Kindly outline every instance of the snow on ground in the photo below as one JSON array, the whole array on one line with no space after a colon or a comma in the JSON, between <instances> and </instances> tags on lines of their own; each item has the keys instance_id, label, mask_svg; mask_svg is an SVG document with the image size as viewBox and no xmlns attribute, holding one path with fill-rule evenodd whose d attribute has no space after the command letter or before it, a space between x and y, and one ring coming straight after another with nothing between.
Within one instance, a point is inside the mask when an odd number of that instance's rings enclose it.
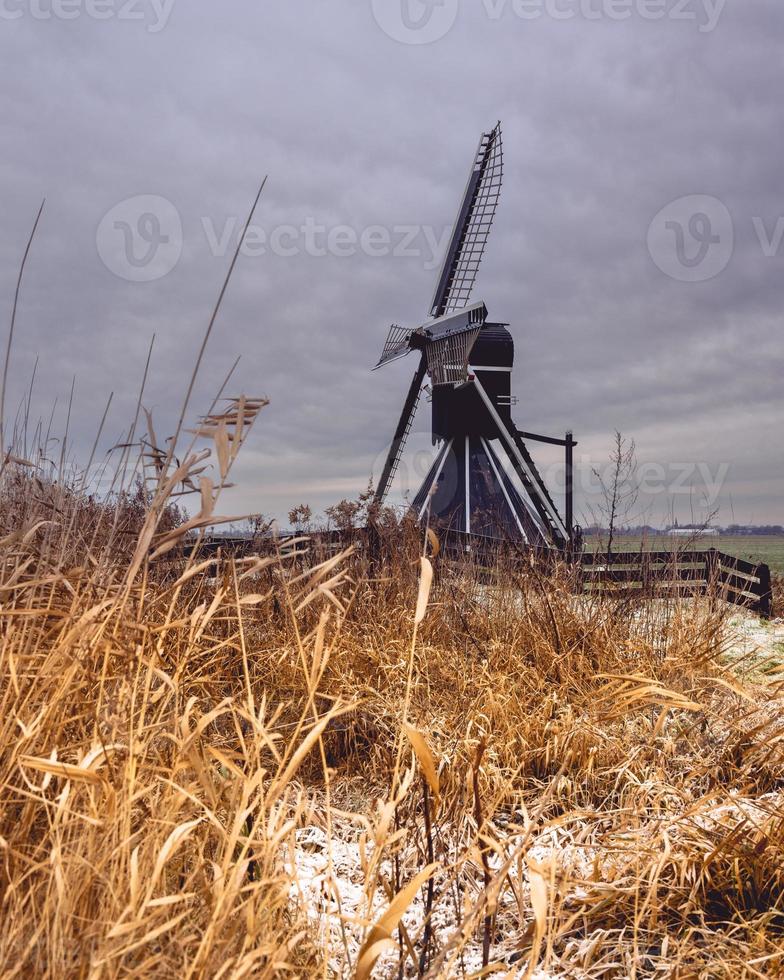
<instances>
[{"instance_id":1,"label":"snow on ground","mask_svg":"<svg viewBox=\"0 0 784 980\"><path fill-rule=\"evenodd\" d=\"M525 977L527 961L517 948L533 921L529 881L529 864L558 885L559 900L565 905L579 903L597 888L616 882L635 860L640 840L646 839L651 847L662 846L663 835L673 845L698 828L706 833L725 832L741 825L762 826L783 809L784 793L776 792L753 800L731 791L726 798L699 812L684 802L663 819L660 813L641 823L628 841L623 830L615 837L615 846L608 848L602 820L578 820L547 827L525 839L517 825L510 824L506 838L503 826L496 826L494 836L503 843L506 855L514 855L499 901L490 962L497 964L505 978ZM362 939L390 902L381 886L367 902L360 832L354 823L334 821L331 839L324 830L312 826L298 831L294 853L287 856L286 869L292 879L291 900L303 908L320 935L334 977L353 976ZM481 888L482 873L478 853L464 869L476 883L459 896L444 875L434 878L439 896L431 921L438 949L444 949L455 935L456 923L462 919ZM444 975L469 978L482 971L481 919L461 954L449 959ZM424 928L424 897L420 889L402 921L415 948ZM571 940L569 980L589 976L577 966L596 943L596 933ZM382 956L374 969L373 977L397 977L398 955L393 951ZM536 969L532 980L566 980L563 974ZM387 860L381 868L381 879L392 880L392 867ZM493 852L490 857L491 871L500 869L502 858ZM448 828L441 826L439 840L449 837ZM365 864L373 845L365 844Z\"/></svg>"},{"instance_id":2,"label":"snow on ground","mask_svg":"<svg viewBox=\"0 0 784 980\"><path fill-rule=\"evenodd\" d=\"M739 611L730 617L727 629L728 644L727 654L735 660L742 661L744 666L750 669L759 668L773 668L770 673L766 672L769 679L775 679L777 672L774 665L779 664L781 668L780 673L784 678L784 620L780 619L769 621L762 620L754 614Z\"/></svg>"},{"instance_id":3,"label":"snow on ground","mask_svg":"<svg viewBox=\"0 0 784 980\"><path fill-rule=\"evenodd\" d=\"M286 853L286 869L292 878L291 900L302 907L319 933L334 976L353 976L361 943L372 922L389 906L389 894L380 886L370 898L367 894L365 868L374 844L366 840L364 854L358 826L346 820L334 819L331 834L313 825L297 832L295 851ZM506 886L499 897L496 932L491 950L491 963L498 963L506 977L524 977L527 965L515 948L532 921L527 861L532 861L545 870L551 867L562 885L568 881L567 893L561 893L564 900L585 898L587 889L603 880L612 881L618 868L614 858L594 845L594 827L583 825L549 827L522 843L518 828L510 826L506 839L502 827L496 827L497 838L505 844L506 853L525 852L510 866ZM777 678L777 663L784 680L784 619L766 623L754 615L738 611L728 621L726 655L748 671L765 670L767 680ZM782 807L782 795L776 794L756 800L744 799L732 794L708 813L690 814L675 811L667 816L667 829L677 835L679 822L685 819L706 830L730 826L751 818L757 823ZM471 869L477 887L460 895L442 875L435 878L437 893L443 890L432 916L432 927L439 949L448 944L473 897L480 890L482 873L478 855ZM481 927L448 970L455 977L471 977L482 970ZM424 897L421 889L401 920L415 946L424 929ZM397 977L398 960L395 952L382 955L373 973L374 977ZM562 980L562 975L535 970L532 980ZM389 861L383 862L381 878L392 882L393 870ZM589 936L575 944L578 962L583 946L591 946L595 937ZM654 838L662 832L660 816L650 828ZM500 857L492 855L491 869L500 867ZM569 980L579 979L580 972L572 968ZM440 839L448 838L448 828L440 827Z\"/></svg>"},{"instance_id":4,"label":"snow on ground","mask_svg":"<svg viewBox=\"0 0 784 980\"><path fill-rule=\"evenodd\" d=\"M352 976L361 943L371 921L375 921L390 903L380 888L373 897L370 910L365 892L359 833L354 825L334 823L331 841L323 830L311 826L298 832L293 864L289 855L285 868L292 877L291 896L293 902L301 903L322 938L330 966L336 976ZM511 889L507 888L499 900L497 930L510 937L504 944L494 943L490 959L506 968L505 977L524 977L527 961L515 955L515 939L520 936L519 905ZM447 944L454 933L463 900L451 893L437 903L432 916L432 929L440 949ZM468 943L449 971L455 977L470 977L482 971L482 951L481 934ZM421 889L403 917L403 924L415 945L424 928L424 895ZM397 977L398 957L394 952L381 956L373 977ZM551 844L534 844L529 853L537 859L544 859L552 850ZM561 975L536 969L531 980L566 980ZM532 918L528 896L528 883L526 879L517 890ZM518 882L521 865L510 868L509 877L514 884ZM438 875L435 880L437 891L450 883ZM389 881L393 873L388 861L381 874ZM509 838L509 848L515 847L515 838ZM482 877L477 866L476 878Z\"/></svg>"}]
</instances>

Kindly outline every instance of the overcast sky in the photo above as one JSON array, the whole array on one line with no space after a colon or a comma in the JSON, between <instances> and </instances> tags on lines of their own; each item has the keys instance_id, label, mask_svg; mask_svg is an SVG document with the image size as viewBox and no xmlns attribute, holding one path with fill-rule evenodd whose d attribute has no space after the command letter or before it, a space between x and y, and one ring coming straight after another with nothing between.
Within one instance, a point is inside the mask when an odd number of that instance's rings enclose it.
<instances>
[{"instance_id":1,"label":"overcast sky","mask_svg":"<svg viewBox=\"0 0 784 980\"><path fill-rule=\"evenodd\" d=\"M151 335L157 338L146 396L160 435L172 431L197 351L245 216L263 174L270 177L207 351L191 414L206 407L237 354L243 356L230 391L271 397L234 473L238 486L222 509L279 515L303 500L318 509L362 489L386 448L415 365L412 358L371 374L390 322L418 326L428 311L438 264L480 134L502 120L506 164L501 206L473 298L486 301L492 319L509 321L516 340L516 420L522 429L558 433L574 428L584 475L607 458L615 428L635 439L646 485L643 516L661 523L673 512L682 522L718 506L723 522L783 522L784 433L782 306L784 207L783 7L780 0L416 0L231 0L0 0L2 87L0 294L6 331L19 262L40 198L47 198L21 295L6 411L14 413L40 355L32 414L47 417L56 397L60 432L72 377L77 380L71 428L76 454L86 458L109 392L115 394L100 452L106 452L129 422ZM413 450L427 445L427 407L418 415ZM551 453L537 454L556 491L559 477ZM403 478L413 485L421 453L402 467ZM586 517L591 497L585 477L577 511Z\"/></svg>"}]
</instances>

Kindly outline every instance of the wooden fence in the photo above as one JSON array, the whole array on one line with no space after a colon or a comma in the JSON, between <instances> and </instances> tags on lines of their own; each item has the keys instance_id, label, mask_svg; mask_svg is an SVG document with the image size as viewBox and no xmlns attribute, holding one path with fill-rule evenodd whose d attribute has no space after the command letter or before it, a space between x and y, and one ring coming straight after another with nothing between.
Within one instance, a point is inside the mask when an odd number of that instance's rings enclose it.
<instances>
[{"instance_id":1,"label":"wooden fence","mask_svg":"<svg viewBox=\"0 0 784 980\"><path fill-rule=\"evenodd\" d=\"M770 618L772 606L771 575L768 565L752 563L712 549L705 551L655 552L595 553L586 553L581 556L581 583L583 590L589 593L601 592L622 595L670 596L675 595L711 595L754 611L766 618Z\"/></svg>"},{"instance_id":2,"label":"wooden fence","mask_svg":"<svg viewBox=\"0 0 784 980\"><path fill-rule=\"evenodd\" d=\"M578 557L548 550L541 552L540 557L543 567L563 562L575 567L575 591L623 597L629 596L658 597L681 595L712 595L770 618L772 607L771 573L768 565L752 563L715 550L693 551L684 551L644 552L584 553ZM465 560L468 555L473 563L492 567L500 554L529 563L532 551L507 544L506 548L496 540L472 536L469 550L462 535L453 535L442 540L442 558ZM253 539L250 535L208 535L200 542L199 551L202 555L241 555L274 550L275 545L270 538ZM365 529L358 529L348 534L337 531L308 534L310 549L317 560L324 560L351 543L361 551L373 549Z\"/></svg>"}]
</instances>

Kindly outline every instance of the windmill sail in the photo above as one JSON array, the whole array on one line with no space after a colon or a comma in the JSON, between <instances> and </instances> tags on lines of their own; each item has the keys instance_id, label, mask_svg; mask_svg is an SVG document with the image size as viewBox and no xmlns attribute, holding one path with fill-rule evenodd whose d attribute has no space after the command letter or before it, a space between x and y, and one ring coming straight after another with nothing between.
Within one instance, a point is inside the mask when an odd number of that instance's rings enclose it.
<instances>
[{"instance_id":1,"label":"windmill sail","mask_svg":"<svg viewBox=\"0 0 784 980\"><path fill-rule=\"evenodd\" d=\"M437 317L463 308L468 304L498 205L503 175L503 153L500 123L492 131L482 136L450 242L439 276L431 308L431 316Z\"/></svg>"},{"instance_id":2,"label":"windmill sail","mask_svg":"<svg viewBox=\"0 0 784 980\"><path fill-rule=\"evenodd\" d=\"M433 386L464 383L467 379L470 354L482 328L476 327L470 330L436 339L427 345L426 352L428 370Z\"/></svg>"},{"instance_id":3,"label":"windmill sail","mask_svg":"<svg viewBox=\"0 0 784 980\"><path fill-rule=\"evenodd\" d=\"M390 329L379 360L373 369L376 370L380 367L397 359L406 355L410 350L410 341L413 331L393 324Z\"/></svg>"},{"instance_id":4,"label":"windmill sail","mask_svg":"<svg viewBox=\"0 0 784 980\"><path fill-rule=\"evenodd\" d=\"M429 347L444 343L447 339L451 341L463 334L470 334L475 339L487 318L487 309L484 303L480 302L456 312L428 322L416 330L407 329L393 324L390 329L379 360L373 370L404 356L414 349L427 351ZM470 353L472 341L465 341L468 345L465 351L466 360Z\"/></svg>"},{"instance_id":5,"label":"windmill sail","mask_svg":"<svg viewBox=\"0 0 784 980\"><path fill-rule=\"evenodd\" d=\"M375 500L379 505L383 502L397 471L407 439L412 427L427 367L425 358L423 354L410 386L393 439L375 493Z\"/></svg>"}]
</instances>

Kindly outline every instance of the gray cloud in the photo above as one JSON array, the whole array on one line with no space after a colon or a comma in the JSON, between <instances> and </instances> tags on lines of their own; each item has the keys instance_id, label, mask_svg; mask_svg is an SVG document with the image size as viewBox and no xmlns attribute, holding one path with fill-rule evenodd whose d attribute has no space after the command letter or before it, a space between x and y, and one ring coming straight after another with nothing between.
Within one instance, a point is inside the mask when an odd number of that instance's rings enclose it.
<instances>
[{"instance_id":1,"label":"gray cloud","mask_svg":"<svg viewBox=\"0 0 784 980\"><path fill-rule=\"evenodd\" d=\"M147 395L161 433L172 427L208 316L230 259L212 255L203 222L242 221L262 174L271 174L256 221L266 233L310 220L325 228L424 225L438 233L452 220L478 135L501 118L505 134L506 178L500 211L476 290L496 318L510 321L517 341L516 416L521 428L559 432L574 427L583 452L598 463L606 456L615 427L635 437L642 461L730 464L720 500L723 519L782 521L782 279L784 248L767 258L753 219L762 219L771 234L784 213L780 50L784 13L776 0L728 0L713 32L700 32L698 20L644 20L633 5L630 19L521 20L509 3L497 21L487 15L493 4L455 4L456 22L443 39L419 46L399 43L381 31L368 0L213 4L178 0L160 31L151 6L138 5L146 20L113 19L35 17L30 6L5 0L3 11L22 9L23 17L0 20L3 220L0 236L0 296L9 311L19 257L41 196L48 201L22 296L9 402L13 410L40 353L35 405L43 416L78 377L73 425L76 452L88 449L109 391L116 394L103 448L108 448L130 417L150 335L158 337ZM435 276L423 256L310 255L300 247L297 254L242 257L208 351L193 410L205 406L237 354L243 357L232 389L272 397L238 469L231 509L279 513L303 499L319 508L362 487L390 436L413 363L369 373L390 322L418 324L427 310ZM661 208L686 195L715 196L733 216L734 249L724 272L704 283L679 282L662 273L647 250L648 227ZM182 255L171 273L153 282L126 282L105 268L95 234L106 211L134 195L159 195L172 202L182 219ZM673 506L688 517L689 501L663 492L650 502L653 518L663 519Z\"/></svg>"}]
</instances>

